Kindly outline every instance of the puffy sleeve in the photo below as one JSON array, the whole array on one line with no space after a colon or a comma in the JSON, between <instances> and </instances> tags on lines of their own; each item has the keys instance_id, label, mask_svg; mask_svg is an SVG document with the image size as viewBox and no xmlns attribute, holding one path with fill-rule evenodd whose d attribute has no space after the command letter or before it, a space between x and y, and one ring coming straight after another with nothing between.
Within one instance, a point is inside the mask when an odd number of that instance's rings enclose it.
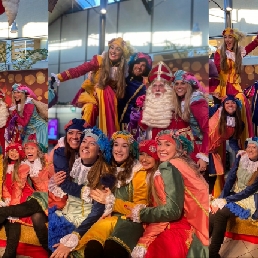
<instances>
[{"instance_id":1,"label":"puffy sleeve","mask_svg":"<svg viewBox=\"0 0 258 258\"><path fill-rule=\"evenodd\" d=\"M208 160L209 135L209 109L207 101L204 99L200 99L200 100L192 102L192 103L190 106L191 111L197 122L203 135L203 137L202 144L200 149L200 153L206 155Z\"/></svg>"},{"instance_id":2,"label":"puffy sleeve","mask_svg":"<svg viewBox=\"0 0 258 258\"><path fill-rule=\"evenodd\" d=\"M24 164L21 164L18 171L19 180L14 182L13 183L12 187L11 200L10 205L15 205L20 203L20 200L22 195L22 191L26 183L28 174L30 169L28 165Z\"/></svg>"},{"instance_id":3,"label":"puffy sleeve","mask_svg":"<svg viewBox=\"0 0 258 258\"><path fill-rule=\"evenodd\" d=\"M241 156L237 157L233 166L229 172L223 189L219 198L225 198L230 195L230 192L237 178L237 177L236 173L238 168Z\"/></svg>"},{"instance_id":4,"label":"puffy sleeve","mask_svg":"<svg viewBox=\"0 0 258 258\"><path fill-rule=\"evenodd\" d=\"M5 184L5 182L3 183L2 192L2 197L5 201L7 199L11 200L11 195L8 190Z\"/></svg>"},{"instance_id":5,"label":"puffy sleeve","mask_svg":"<svg viewBox=\"0 0 258 258\"><path fill-rule=\"evenodd\" d=\"M255 49L258 45L258 34L255 39L245 47L246 55L247 55Z\"/></svg>"},{"instance_id":6,"label":"puffy sleeve","mask_svg":"<svg viewBox=\"0 0 258 258\"><path fill-rule=\"evenodd\" d=\"M27 126L33 114L34 108L34 104L29 103L24 105L24 108L22 116L20 116L16 110L12 112L14 113L12 114L16 114L17 116L17 123L24 127Z\"/></svg>"},{"instance_id":7,"label":"puffy sleeve","mask_svg":"<svg viewBox=\"0 0 258 258\"><path fill-rule=\"evenodd\" d=\"M132 208L137 204L142 204L146 205L147 203L147 190L146 175L146 171L142 170L141 170L137 172L136 172L132 180L133 191L132 202L126 201L116 198L115 203L113 210L115 212L119 212L119 213L128 215L131 213L130 212L125 206Z\"/></svg>"},{"instance_id":8,"label":"puffy sleeve","mask_svg":"<svg viewBox=\"0 0 258 258\"><path fill-rule=\"evenodd\" d=\"M183 211L184 203L184 185L183 180L181 174L176 167L168 162L164 162L159 166L159 170L163 179L164 183L164 189L166 196L166 204L161 206L153 207L149 207L143 208L140 212L140 221L148 223L165 222L169 222L174 220L178 220L181 216Z\"/></svg>"},{"instance_id":9,"label":"puffy sleeve","mask_svg":"<svg viewBox=\"0 0 258 258\"><path fill-rule=\"evenodd\" d=\"M216 66L218 72L219 74L221 70L220 63L220 54L218 50L217 50L214 55L214 62Z\"/></svg>"},{"instance_id":10,"label":"puffy sleeve","mask_svg":"<svg viewBox=\"0 0 258 258\"><path fill-rule=\"evenodd\" d=\"M154 241L156 237L168 227L169 223L170 222L160 222L156 223L151 223L148 225L147 226L142 237L139 239L138 244L139 245L147 247ZM164 186L164 182L159 172L157 175L154 175L154 184L155 190L159 198L163 204L164 206L166 203L166 195Z\"/></svg>"},{"instance_id":11,"label":"puffy sleeve","mask_svg":"<svg viewBox=\"0 0 258 258\"><path fill-rule=\"evenodd\" d=\"M60 184L61 189L66 193L73 196L80 198L81 198L81 191L83 187L83 185L79 185L71 180L68 162L64 152L64 147L63 147L56 149L54 152L54 164L55 172L63 171L66 172L66 176L64 182Z\"/></svg>"},{"instance_id":12,"label":"puffy sleeve","mask_svg":"<svg viewBox=\"0 0 258 258\"><path fill-rule=\"evenodd\" d=\"M92 59L88 62L86 62L81 65L77 66L78 67L68 69L61 73L57 74L58 79L62 82L62 81L66 81L72 79L77 78L86 74L91 71L96 71L99 69L102 58L101 56L94 55Z\"/></svg>"}]
</instances>

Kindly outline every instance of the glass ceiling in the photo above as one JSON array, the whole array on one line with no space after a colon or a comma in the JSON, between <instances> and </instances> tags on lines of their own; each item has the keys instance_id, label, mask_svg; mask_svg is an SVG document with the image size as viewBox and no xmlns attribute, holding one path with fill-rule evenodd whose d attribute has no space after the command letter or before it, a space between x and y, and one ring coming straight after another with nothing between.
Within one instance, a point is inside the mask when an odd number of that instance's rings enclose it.
<instances>
[{"instance_id":1,"label":"glass ceiling","mask_svg":"<svg viewBox=\"0 0 258 258\"><path fill-rule=\"evenodd\" d=\"M75 0L82 9L86 9L99 6L100 4L100 0ZM114 3L117 2L124 1L122 0L108 0L108 4Z\"/></svg>"}]
</instances>

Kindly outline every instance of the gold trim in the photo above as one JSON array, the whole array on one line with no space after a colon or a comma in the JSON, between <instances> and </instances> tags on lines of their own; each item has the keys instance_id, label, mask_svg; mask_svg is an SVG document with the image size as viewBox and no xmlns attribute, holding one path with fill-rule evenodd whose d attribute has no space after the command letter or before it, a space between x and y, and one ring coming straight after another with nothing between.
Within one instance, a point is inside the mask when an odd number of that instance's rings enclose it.
<instances>
[{"instance_id":1,"label":"gold trim","mask_svg":"<svg viewBox=\"0 0 258 258\"><path fill-rule=\"evenodd\" d=\"M126 105L121 116L119 123L121 123L124 117L125 113L127 110L129 104L132 99L137 95L139 91L143 88L144 84L141 84L138 89L137 89L133 95L128 101L126 104Z\"/></svg>"},{"instance_id":2,"label":"gold trim","mask_svg":"<svg viewBox=\"0 0 258 258\"><path fill-rule=\"evenodd\" d=\"M209 212L204 209L204 208L197 199L185 185L185 189L188 194L194 199L197 204L203 211L207 217L209 216Z\"/></svg>"},{"instance_id":3,"label":"gold trim","mask_svg":"<svg viewBox=\"0 0 258 258\"><path fill-rule=\"evenodd\" d=\"M113 240L125 248L128 252L130 255L131 251L130 248L120 239L116 237L112 236L114 237L110 237L106 240L110 239Z\"/></svg>"}]
</instances>

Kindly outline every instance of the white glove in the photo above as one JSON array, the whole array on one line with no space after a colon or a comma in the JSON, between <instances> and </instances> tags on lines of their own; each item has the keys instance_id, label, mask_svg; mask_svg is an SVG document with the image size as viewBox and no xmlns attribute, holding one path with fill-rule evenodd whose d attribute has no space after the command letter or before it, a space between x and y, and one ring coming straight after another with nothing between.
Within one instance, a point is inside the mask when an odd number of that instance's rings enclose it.
<instances>
[{"instance_id":1,"label":"white glove","mask_svg":"<svg viewBox=\"0 0 258 258\"><path fill-rule=\"evenodd\" d=\"M77 234L70 233L72 234L69 234L60 239L60 243L67 247L71 249L71 251L76 248L79 242L79 238Z\"/></svg>"},{"instance_id":2,"label":"white glove","mask_svg":"<svg viewBox=\"0 0 258 258\"><path fill-rule=\"evenodd\" d=\"M4 201L0 201L0 207L6 207L7 205Z\"/></svg>"},{"instance_id":3,"label":"white glove","mask_svg":"<svg viewBox=\"0 0 258 258\"><path fill-rule=\"evenodd\" d=\"M16 110L16 106L14 105L15 106L11 106L9 109L9 111L13 111Z\"/></svg>"},{"instance_id":4,"label":"white glove","mask_svg":"<svg viewBox=\"0 0 258 258\"><path fill-rule=\"evenodd\" d=\"M57 76L56 74L52 73L51 72L51 76L54 77L57 84L58 87L60 85L60 81Z\"/></svg>"}]
</instances>

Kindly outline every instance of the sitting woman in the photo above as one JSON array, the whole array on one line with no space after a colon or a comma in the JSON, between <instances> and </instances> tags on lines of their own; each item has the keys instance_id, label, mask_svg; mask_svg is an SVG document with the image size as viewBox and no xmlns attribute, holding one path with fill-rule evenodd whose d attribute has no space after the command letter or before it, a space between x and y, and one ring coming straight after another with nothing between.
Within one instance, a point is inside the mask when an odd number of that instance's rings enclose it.
<instances>
[{"instance_id":1,"label":"sitting woman","mask_svg":"<svg viewBox=\"0 0 258 258\"><path fill-rule=\"evenodd\" d=\"M108 215L112 210L114 199L109 191L109 198L105 210L105 205L95 202L92 205L92 199L89 195L91 189L107 187L111 189L115 183L115 176L112 177L111 169L106 162L110 162L111 156L111 149L109 141L105 135L98 129L94 127L93 129L86 129L84 132L84 136L79 149L79 153L80 157L75 160L70 175L73 183L78 185L79 189L82 185L82 197L73 196L72 192L63 194L68 194L68 198L65 207L60 211L56 211L55 207L50 210L49 218L49 248L53 250L56 247L58 247L54 252L51 257L58 257L61 255L67 255L77 246L80 236L86 233L93 223L95 223L103 214ZM110 175L102 176L105 172ZM81 200L83 196L85 201ZM62 191L60 187L60 192Z\"/></svg>"},{"instance_id":2,"label":"sitting woman","mask_svg":"<svg viewBox=\"0 0 258 258\"><path fill-rule=\"evenodd\" d=\"M118 131L112 135L112 143L113 147L112 151L113 157L112 164L117 170L117 180L118 180L115 191L115 202L111 216L100 220L92 226L79 242L79 246L75 249L82 251L85 247L84 256L88 258L111 257L124 258L130 257L131 252L136 245L138 240L143 232L143 228L141 224L138 224L126 219L125 215L130 213L126 207L132 207L136 204L147 204L146 172L137 159L138 155L138 144L134 140L132 135L125 131ZM105 195L103 192L94 190L91 195L96 201L105 200Z\"/></svg>"},{"instance_id":3,"label":"sitting woman","mask_svg":"<svg viewBox=\"0 0 258 258\"><path fill-rule=\"evenodd\" d=\"M30 170L29 166L21 163L25 155L21 145L17 143L14 143L9 145L6 149L6 154L5 158L3 162L3 179L2 197L3 201L0 201L0 209L4 210L6 206L9 206L19 204L25 201L33 192L33 190L27 181L27 177ZM19 242L21 231L21 224L31 225L33 223L29 217L24 218L20 218L8 216L0 216L0 225L4 225L6 233L7 239L6 248L3 257L6 258L11 258L16 257L16 250Z\"/></svg>"},{"instance_id":4,"label":"sitting woman","mask_svg":"<svg viewBox=\"0 0 258 258\"><path fill-rule=\"evenodd\" d=\"M239 139L244 127L244 123L241 119L241 101L237 99L232 95L228 95L224 100L221 105L215 105L209 108L210 117L209 122L209 183L210 187L209 191L211 195L212 194L215 182L218 176L224 176L224 170L221 158L218 152L219 147L227 140L229 140L229 144L232 149L236 152L241 149L239 142L238 144ZM213 193L215 197L220 194L222 189L215 189L214 193ZM219 192L219 194L216 193Z\"/></svg>"},{"instance_id":5,"label":"sitting woman","mask_svg":"<svg viewBox=\"0 0 258 258\"><path fill-rule=\"evenodd\" d=\"M147 227L144 234L140 239L136 247L132 253L132 257L137 258L153 258L158 257L161 252L164 258L191 257L208 257L208 246L209 242L208 235L208 188L204 178L199 174L197 165L185 154L192 151L191 143L182 135L175 135L172 131L166 130L160 132L157 136L157 153L158 157L161 162L159 169L155 173L155 164L154 160L144 163L143 156L146 152L153 157L157 156L154 153L155 147L142 146L141 149L143 151L141 159L144 165L153 164L153 169L148 165L148 170L152 172L149 178L149 194L151 197L151 207L137 206L133 208L130 216L134 222L141 222L150 223Z\"/></svg>"},{"instance_id":6,"label":"sitting woman","mask_svg":"<svg viewBox=\"0 0 258 258\"><path fill-rule=\"evenodd\" d=\"M25 178L29 177L32 183L33 188L35 191L26 201L20 204L12 205L5 207L0 208L0 219L8 218L9 216L17 218L31 217L33 223L33 227L35 231L40 243L45 250L49 253L48 246L48 230L46 226L47 221L48 221L47 217L48 197L48 180L50 176L54 173L52 165L48 163L47 155L43 155L48 151L42 144L36 142L36 135L31 135L28 140L28 141L24 146L26 158L21 164L24 164L29 167L28 174L25 174ZM17 236L19 233L17 230ZM13 229L14 233L16 231Z\"/></svg>"},{"instance_id":7,"label":"sitting woman","mask_svg":"<svg viewBox=\"0 0 258 258\"><path fill-rule=\"evenodd\" d=\"M220 258L219 252L224 239L224 235L226 231L227 222L230 217L238 217L243 220L250 219L258 220L258 138L256 137L246 139L246 151L238 155L235 164L230 171L227 178L223 191L218 199L214 199L211 205L211 211L209 219L210 220L209 227L209 233L212 238L209 250L209 258Z\"/></svg>"}]
</instances>

